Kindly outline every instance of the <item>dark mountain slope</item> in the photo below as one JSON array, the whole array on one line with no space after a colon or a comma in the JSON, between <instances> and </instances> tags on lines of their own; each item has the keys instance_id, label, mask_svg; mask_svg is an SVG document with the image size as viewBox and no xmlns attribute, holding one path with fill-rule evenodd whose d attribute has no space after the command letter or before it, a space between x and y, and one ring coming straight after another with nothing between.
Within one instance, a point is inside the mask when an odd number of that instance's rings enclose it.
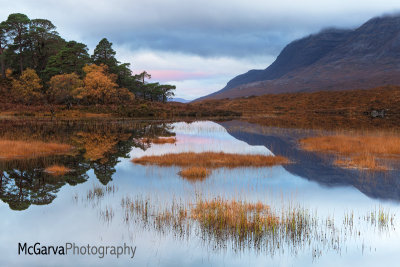
<instances>
[{"instance_id":1,"label":"dark mountain slope","mask_svg":"<svg viewBox=\"0 0 400 267\"><path fill-rule=\"evenodd\" d=\"M230 98L271 93L319 91L328 90L342 90L362 88L366 89L388 84L400 85L400 16L373 18L355 30L326 30L291 43L285 47L275 61L266 70L252 70L229 81L226 87L217 92L202 98Z\"/></svg>"}]
</instances>

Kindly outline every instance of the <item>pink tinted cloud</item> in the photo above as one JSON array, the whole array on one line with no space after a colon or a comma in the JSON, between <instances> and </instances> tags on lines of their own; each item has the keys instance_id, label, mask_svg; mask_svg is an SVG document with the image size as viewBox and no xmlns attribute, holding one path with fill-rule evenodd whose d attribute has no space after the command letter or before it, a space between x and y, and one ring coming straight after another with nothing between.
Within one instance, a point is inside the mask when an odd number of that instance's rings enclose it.
<instances>
[{"instance_id":1,"label":"pink tinted cloud","mask_svg":"<svg viewBox=\"0 0 400 267\"><path fill-rule=\"evenodd\" d=\"M161 81L161 82L174 81L181 81L188 80L205 78L211 76L210 73L202 72L193 72L177 70L148 70L146 71L152 75L152 80ZM136 71L133 73L138 74L142 71Z\"/></svg>"}]
</instances>

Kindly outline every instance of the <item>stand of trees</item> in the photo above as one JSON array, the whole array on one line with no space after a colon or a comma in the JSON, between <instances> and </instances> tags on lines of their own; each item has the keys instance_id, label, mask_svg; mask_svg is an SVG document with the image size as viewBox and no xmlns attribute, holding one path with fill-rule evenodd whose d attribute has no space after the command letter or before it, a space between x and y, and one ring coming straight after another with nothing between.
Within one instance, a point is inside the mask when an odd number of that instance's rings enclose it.
<instances>
[{"instance_id":1,"label":"stand of trees","mask_svg":"<svg viewBox=\"0 0 400 267\"><path fill-rule=\"evenodd\" d=\"M44 19L29 19L26 15L17 13L8 16L7 20L0 22L0 99L31 105L49 104L65 104L69 106L76 104L90 105L95 104L116 104L130 102L136 97L151 101L166 102L168 98L173 97L175 86L146 82L152 76L145 71L138 75L133 75L129 63L121 63L116 58L116 53L111 44L105 37L100 41L94 50L93 55L89 55L87 45L74 41L67 41L60 37L51 21Z\"/></svg>"}]
</instances>

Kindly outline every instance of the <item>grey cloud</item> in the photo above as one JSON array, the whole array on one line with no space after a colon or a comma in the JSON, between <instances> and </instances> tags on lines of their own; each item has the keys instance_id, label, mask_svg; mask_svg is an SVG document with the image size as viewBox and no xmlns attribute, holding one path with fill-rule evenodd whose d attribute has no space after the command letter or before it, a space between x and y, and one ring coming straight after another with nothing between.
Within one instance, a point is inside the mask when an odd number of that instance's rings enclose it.
<instances>
[{"instance_id":1,"label":"grey cloud","mask_svg":"<svg viewBox=\"0 0 400 267\"><path fill-rule=\"evenodd\" d=\"M67 38L78 40L87 43L92 49L101 38L106 37L117 45L122 45L135 49L146 49L185 53L199 55L205 57L225 56L236 57L248 57L260 55L276 55L288 43L292 40L330 26L342 28L355 27L369 18L384 12L391 11L396 5L392 0L383 0L378 4L371 0L365 0L362 6L342 0L307 1L308 4L285 0L277 1L201 0L151 0L143 1L121 0L99 0L95 1L83 0L66 0L62 1L40 0L33 1L27 0L13 1L0 11L0 15L4 20L9 13L22 12L33 18L41 17L51 19L56 25L60 33Z\"/></svg>"},{"instance_id":2,"label":"grey cloud","mask_svg":"<svg viewBox=\"0 0 400 267\"><path fill-rule=\"evenodd\" d=\"M159 50L171 52L178 52L198 55L206 57L227 56L239 57L264 54L276 54L282 49L282 45L289 41L287 37L279 34L267 32L253 33L241 32L212 34L205 32L176 32L155 31L153 32L132 32L123 35L117 34L110 34L109 38L118 44L127 44L130 48L135 50L140 49L146 49Z\"/></svg>"}]
</instances>

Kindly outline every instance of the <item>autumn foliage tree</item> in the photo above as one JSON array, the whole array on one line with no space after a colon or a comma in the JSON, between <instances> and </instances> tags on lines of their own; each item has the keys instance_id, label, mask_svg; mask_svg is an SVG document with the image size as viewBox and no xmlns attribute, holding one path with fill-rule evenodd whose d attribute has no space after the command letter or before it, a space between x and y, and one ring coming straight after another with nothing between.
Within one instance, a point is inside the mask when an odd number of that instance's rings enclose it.
<instances>
[{"instance_id":1,"label":"autumn foliage tree","mask_svg":"<svg viewBox=\"0 0 400 267\"><path fill-rule=\"evenodd\" d=\"M118 102L118 96L120 91L124 94L130 99L134 99L133 94L129 92L125 89L118 88L116 81L116 75L108 73L108 68L104 65L87 65L82 69L86 74L84 81L84 86L76 89L75 92L75 96L83 102L87 104L109 104Z\"/></svg>"},{"instance_id":2,"label":"autumn foliage tree","mask_svg":"<svg viewBox=\"0 0 400 267\"><path fill-rule=\"evenodd\" d=\"M32 104L39 101L43 98L42 89L43 87L40 79L36 72L32 69L28 68L28 69L24 70L19 78L12 81L12 94L15 100L27 104Z\"/></svg>"},{"instance_id":3,"label":"autumn foliage tree","mask_svg":"<svg viewBox=\"0 0 400 267\"><path fill-rule=\"evenodd\" d=\"M49 82L49 87L47 91L47 95L49 103L72 105L73 101L73 94L78 88L83 87L83 82L76 73L71 73L69 74L64 74L53 76Z\"/></svg>"}]
</instances>

